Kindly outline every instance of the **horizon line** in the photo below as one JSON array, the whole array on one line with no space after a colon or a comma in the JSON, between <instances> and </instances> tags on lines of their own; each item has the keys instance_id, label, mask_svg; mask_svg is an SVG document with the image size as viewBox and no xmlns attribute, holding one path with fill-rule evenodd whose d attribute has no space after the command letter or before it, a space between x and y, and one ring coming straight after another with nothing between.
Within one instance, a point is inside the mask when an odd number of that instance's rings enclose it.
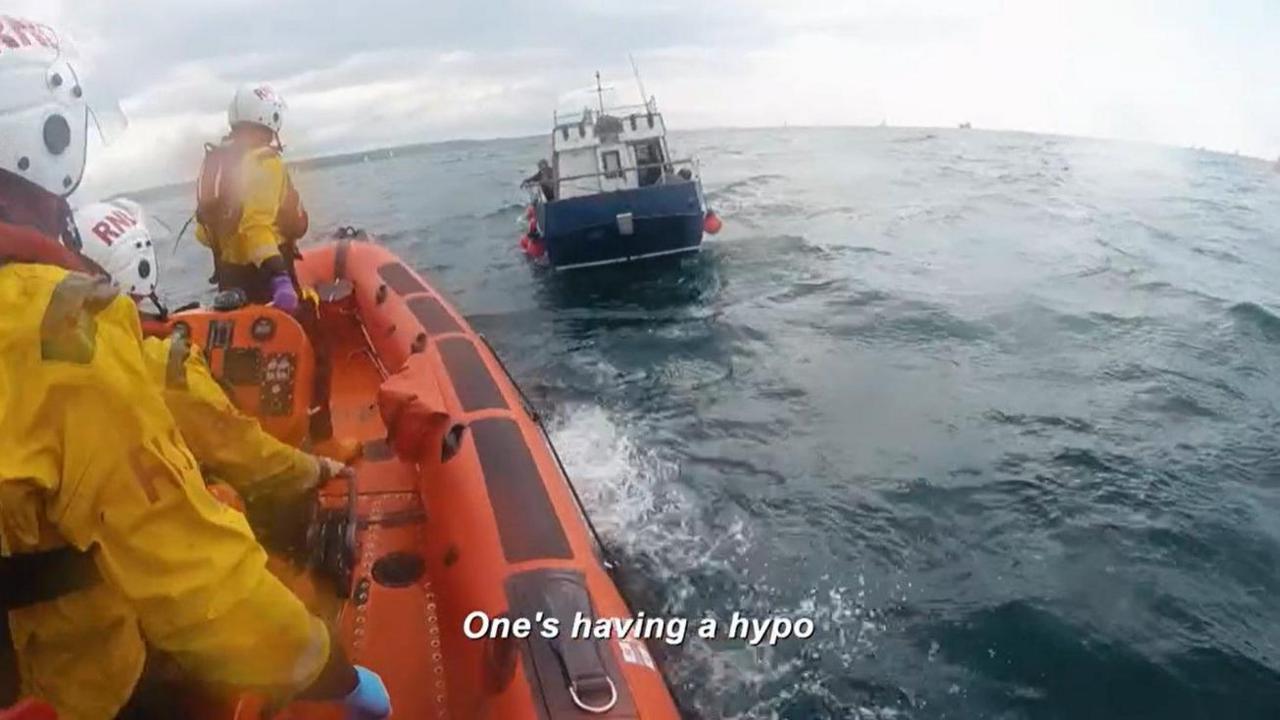
<instances>
[{"instance_id":1,"label":"horizon line","mask_svg":"<svg viewBox=\"0 0 1280 720\"><path fill-rule=\"evenodd\" d=\"M1046 137L1155 146L1172 149L1208 153L1270 163L1270 158L1197 146L1176 145L1157 141L1105 136L1075 135L1066 133L1007 128L983 127L962 127L957 125L805 124L799 125L785 124L781 125L714 125L677 129L674 133L726 131L877 129L894 130L928 130L1026 134ZM357 155L405 149L423 149L457 143L481 143L533 139L548 133L449 138L328 152L287 161L288 166L303 168L328 161L333 162ZM138 195L158 195L177 190L195 182L194 178L111 193L107 199Z\"/></svg>"}]
</instances>

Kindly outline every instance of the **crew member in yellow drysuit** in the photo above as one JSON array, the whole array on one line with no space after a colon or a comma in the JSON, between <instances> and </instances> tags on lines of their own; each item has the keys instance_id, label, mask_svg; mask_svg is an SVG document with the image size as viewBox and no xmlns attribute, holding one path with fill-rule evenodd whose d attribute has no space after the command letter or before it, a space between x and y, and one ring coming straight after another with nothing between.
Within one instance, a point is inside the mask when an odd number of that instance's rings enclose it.
<instances>
[{"instance_id":1,"label":"crew member in yellow drysuit","mask_svg":"<svg viewBox=\"0 0 1280 720\"><path fill-rule=\"evenodd\" d=\"M166 338L148 337L143 340L143 355L150 375L162 392L183 438L208 478L223 481L249 500L264 495L282 499L303 494L343 468L339 462L309 454L284 443L267 433L257 420L238 411L215 380L201 352L194 352L186 339L179 336ZM74 216L82 244L81 253L105 271L117 287L140 304L150 299L160 306L156 293L159 270L145 212L138 204L123 198L77 208Z\"/></svg>"},{"instance_id":2,"label":"crew member in yellow drysuit","mask_svg":"<svg viewBox=\"0 0 1280 720\"><path fill-rule=\"evenodd\" d=\"M309 436L318 447L327 446L325 454L350 461L359 449L355 444L334 438L329 404L331 369L331 352L318 320L318 296L298 284L293 264L298 255L297 242L306 234L310 220L283 162L279 134L287 107L282 98L267 84L239 86L228 109L230 132L219 145L208 145L197 181L196 238L213 251L215 280L221 290L240 289L251 304L271 304L295 315L306 331L316 352L316 378Z\"/></svg>"},{"instance_id":3,"label":"crew member in yellow drysuit","mask_svg":"<svg viewBox=\"0 0 1280 720\"><path fill-rule=\"evenodd\" d=\"M152 380L163 388L163 397L179 428L186 444L210 477L227 483L250 502L258 496L292 497L302 495L343 469L342 463L310 454L279 441L265 430L257 420L240 412L231 402L212 374L201 353L193 349L184 337L146 338L143 345L144 360Z\"/></svg>"},{"instance_id":4,"label":"crew member in yellow drysuit","mask_svg":"<svg viewBox=\"0 0 1280 720\"><path fill-rule=\"evenodd\" d=\"M242 516L211 497L142 359L138 309L101 279L75 271L93 268L82 256L66 199L83 175L87 132L93 111L71 60L74 56L49 28L6 16L0 19L11 42L0 56L0 220L0 533L0 604L5 610L21 676L21 693L49 701L65 720L106 720L124 708L143 669L147 643L165 652L208 687L225 691L256 690L278 699L300 696L343 701L351 718L385 717L391 711L380 679L366 669L351 666L322 623L265 568L266 557Z\"/></svg>"},{"instance_id":5,"label":"crew member in yellow drysuit","mask_svg":"<svg viewBox=\"0 0 1280 720\"><path fill-rule=\"evenodd\" d=\"M299 297L291 273L295 242L306 233L309 218L284 166L278 135L286 108L284 101L269 85L243 85L237 90L227 113L231 131L220 145L208 146L197 184L197 239L215 252L215 277L220 289L237 288L244 291L250 303L273 303L287 312L295 312Z\"/></svg>"}]
</instances>

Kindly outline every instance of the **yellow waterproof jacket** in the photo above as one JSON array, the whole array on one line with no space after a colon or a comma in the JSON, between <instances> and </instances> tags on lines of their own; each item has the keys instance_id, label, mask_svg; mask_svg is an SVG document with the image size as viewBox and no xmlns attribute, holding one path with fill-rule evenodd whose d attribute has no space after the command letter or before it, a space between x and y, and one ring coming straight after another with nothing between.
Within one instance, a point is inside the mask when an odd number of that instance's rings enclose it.
<instances>
[{"instance_id":1,"label":"yellow waterproof jacket","mask_svg":"<svg viewBox=\"0 0 1280 720\"><path fill-rule=\"evenodd\" d=\"M239 224L235 232L220 241L221 262L234 265L259 266L271 257L280 256L280 247L284 241L278 222L283 204L287 201L291 185L281 156L273 147L262 147L245 151L239 162L236 186L228 191L235 198L224 198L224 202L240 202ZM212 229L198 223L196 230L196 238L207 247L213 248Z\"/></svg>"},{"instance_id":2,"label":"yellow waterproof jacket","mask_svg":"<svg viewBox=\"0 0 1280 720\"><path fill-rule=\"evenodd\" d=\"M277 439L266 431L256 419L238 411L213 376L202 353L196 350L181 335L164 339L150 337L143 340L143 353L149 374L158 387L162 387L165 401L186 444L204 471L206 480L218 479L230 485L247 500L263 495L282 497L299 495L316 486L320 479L321 468L316 458Z\"/></svg>"},{"instance_id":3,"label":"yellow waterproof jacket","mask_svg":"<svg viewBox=\"0 0 1280 720\"><path fill-rule=\"evenodd\" d=\"M310 685L321 673L330 652L328 631L281 582L266 571L266 557L243 516L211 497L142 359L140 326L135 305L95 280L53 266L12 264L0 267L0 541L0 555L28 553L69 545L90 554L102 580L88 588L9 612L24 694L49 700L64 720L100 720L113 716L129 696L144 664L144 638L212 687L251 689L282 698Z\"/></svg>"}]
</instances>

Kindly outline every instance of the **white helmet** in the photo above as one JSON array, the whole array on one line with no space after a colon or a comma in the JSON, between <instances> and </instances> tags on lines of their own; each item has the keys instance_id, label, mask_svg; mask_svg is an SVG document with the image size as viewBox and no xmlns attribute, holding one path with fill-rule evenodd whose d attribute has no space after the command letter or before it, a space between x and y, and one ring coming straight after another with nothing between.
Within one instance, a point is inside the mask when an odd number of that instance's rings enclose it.
<instances>
[{"instance_id":1,"label":"white helmet","mask_svg":"<svg viewBox=\"0 0 1280 720\"><path fill-rule=\"evenodd\" d=\"M233 127L241 123L250 123L262 126L276 133L280 131L287 106L283 100L272 87L264 83L241 85L236 91L228 111L229 124Z\"/></svg>"},{"instance_id":2,"label":"white helmet","mask_svg":"<svg viewBox=\"0 0 1280 720\"><path fill-rule=\"evenodd\" d=\"M151 296L157 288L158 270L152 236L147 227L146 213L136 202L121 198L109 201L96 203L75 210L75 218L82 245L81 253L106 271L116 285L129 295L139 298Z\"/></svg>"},{"instance_id":3,"label":"white helmet","mask_svg":"<svg viewBox=\"0 0 1280 720\"><path fill-rule=\"evenodd\" d=\"M68 39L59 37L50 27L31 21L7 16L0 16L0 123L0 169L29 181L53 194L66 197L78 187L84 172L90 119L108 141L105 125L123 124L123 116L113 103L99 103L91 100L88 87L81 85L83 66ZM111 122L103 123L109 115Z\"/></svg>"}]
</instances>

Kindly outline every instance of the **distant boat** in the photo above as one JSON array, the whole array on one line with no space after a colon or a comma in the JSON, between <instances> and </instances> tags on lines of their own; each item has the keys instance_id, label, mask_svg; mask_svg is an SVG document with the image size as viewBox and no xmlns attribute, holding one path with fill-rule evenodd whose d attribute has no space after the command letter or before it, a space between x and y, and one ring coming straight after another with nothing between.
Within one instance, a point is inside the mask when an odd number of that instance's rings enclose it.
<instances>
[{"instance_id":1,"label":"distant boat","mask_svg":"<svg viewBox=\"0 0 1280 720\"><path fill-rule=\"evenodd\" d=\"M636 106L606 107L598 72L595 93L598 106L567 114L555 113L551 141L551 174L549 179L527 184L532 198L527 212L529 228L520 245L531 258L545 256L553 268L564 270L622 263L649 258L699 251L704 232L718 232L720 219L705 207L698 164L695 158L674 159L667 144L665 123L653 97Z\"/></svg>"},{"instance_id":2,"label":"distant boat","mask_svg":"<svg viewBox=\"0 0 1280 720\"><path fill-rule=\"evenodd\" d=\"M958 125L959 129L971 129L971 126L972 127L970 122L963 122Z\"/></svg>"}]
</instances>

